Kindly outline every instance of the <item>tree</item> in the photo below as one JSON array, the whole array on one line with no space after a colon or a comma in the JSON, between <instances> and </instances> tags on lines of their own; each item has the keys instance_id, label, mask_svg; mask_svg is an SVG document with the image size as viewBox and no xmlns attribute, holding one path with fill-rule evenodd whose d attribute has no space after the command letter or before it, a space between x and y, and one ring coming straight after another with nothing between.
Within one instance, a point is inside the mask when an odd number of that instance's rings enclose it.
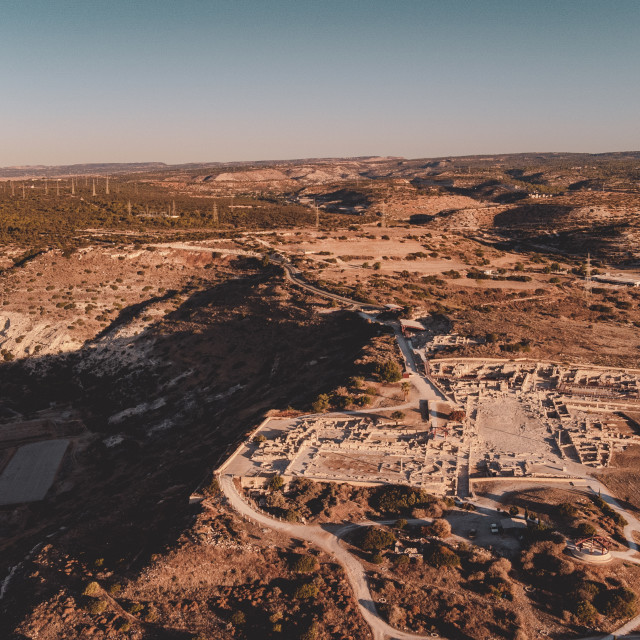
<instances>
[{"instance_id":1,"label":"tree","mask_svg":"<svg viewBox=\"0 0 640 640\"><path fill-rule=\"evenodd\" d=\"M237 627L240 626L244 626L246 623L246 615L241 611L235 611L232 615L230 620L233 625Z\"/></svg>"},{"instance_id":2,"label":"tree","mask_svg":"<svg viewBox=\"0 0 640 640\"><path fill-rule=\"evenodd\" d=\"M326 394L320 394L312 404L312 409L314 413L321 413L327 410L329 406L329 396Z\"/></svg>"},{"instance_id":3,"label":"tree","mask_svg":"<svg viewBox=\"0 0 640 640\"><path fill-rule=\"evenodd\" d=\"M299 599L308 599L317 597L319 592L319 588L315 584L311 583L304 583L297 588L293 596Z\"/></svg>"},{"instance_id":4,"label":"tree","mask_svg":"<svg viewBox=\"0 0 640 640\"><path fill-rule=\"evenodd\" d=\"M299 555L293 560L292 567L293 571L300 573L310 573L315 571L319 568L319 563L316 557L309 555Z\"/></svg>"},{"instance_id":5,"label":"tree","mask_svg":"<svg viewBox=\"0 0 640 640\"><path fill-rule=\"evenodd\" d=\"M269 481L268 485L268 489L273 492L282 490L284 483L282 476L278 475L273 475Z\"/></svg>"},{"instance_id":6,"label":"tree","mask_svg":"<svg viewBox=\"0 0 640 640\"><path fill-rule=\"evenodd\" d=\"M411 384L408 382L402 382L401 387L405 400L406 400L410 392L411 388Z\"/></svg>"},{"instance_id":7,"label":"tree","mask_svg":"<svg viewBox=\"0 0 640 640\"><path fill-rule=\"evenodd\" d=\"M460 566L460 559L458 555L447 547L439 545L428 548L424 555L425 561L430 565L436 568L443 568L447 567L451 568Z\"/></svg>"},{"instance_id":8,"label":"tree","mask_svg":"<svg viewBox=\"0 0 640 640\"><path fill-rule=\"evenodd\" d=\"M451 527L448 521L440 518L433 521L433 522L428 528L430 534L439 538L443 539L449 537L451 534Z\"/></svg>"},{"instance_id":9,"label":"tree","mask_svg":"<svg viewBox=\"0 0 640 640\"><path fill-rule=\"evenodd\" d=\"M375 367L375 372L379 377L382 380L388 383L394 383L400 381L402 378L402 370L399 364L394 360L389 359L381 363L377 363Z\"/></svg>"},{"instance_id":10,"label":"tree","mask_svg":"<svg viewBox=\"0 0 640 640\"><path fill-rule=\"evenodd\" d=\"M448 420L454 422L460 422L464 421L466 417L466 413L462 410L457 409L452 411L451 411L448 417Z\"/></svg>"},{"instance_id":11,"label":"tree","mask_svg":"<svg viewBox=\"0 0 640 640\"><path fill-rule=\"evenodd\" d=\"M413 508L427 505L437 500L425 492L419 489L403 485L392 485L390 486L384 486L380 488L374 498L374 505L381 513L396 514L410 513Z\"/></svg>"},{"instance_id":12,"label":"tree","mask_svg":"<svg viewBox=\"0 0 640 640\"><path fill-rule=\"evenodd\" d=\"M395 422L397 427L398 422L404 418L405 416L404 412L397 410L391 413L391 417Z\"/></svg>"},{"instance_id":13,"label":"tree","mask_svg":"<svg viewBox=\"0 0 640 640\"><path fill-rule=\"evenodd\" d=\"M361 549L369 551L377 551L392 546L397 541L394 535L391 531L378 527L372 526L367 528L361 540Z\"/></svg>"}]
</instances>

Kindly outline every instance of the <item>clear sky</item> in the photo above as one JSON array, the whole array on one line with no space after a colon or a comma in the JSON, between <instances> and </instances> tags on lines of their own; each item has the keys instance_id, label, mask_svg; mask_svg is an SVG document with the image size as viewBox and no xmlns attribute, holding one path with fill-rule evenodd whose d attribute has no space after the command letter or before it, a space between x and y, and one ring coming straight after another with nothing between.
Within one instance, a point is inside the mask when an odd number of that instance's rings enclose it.
<instances>
[{"instance_id":1,"label":"clear sky","mask_svg":"<svg viewBox=\"0 0 640 640\"><path fill-rule=\"evenodd\" d=\"M331 156L390 155L413 157L528 151L608 151L640 149L640 0L8 0L0 6L0 165L146 161L181 162L247 160Z\"/></svg>"}]
</instances>

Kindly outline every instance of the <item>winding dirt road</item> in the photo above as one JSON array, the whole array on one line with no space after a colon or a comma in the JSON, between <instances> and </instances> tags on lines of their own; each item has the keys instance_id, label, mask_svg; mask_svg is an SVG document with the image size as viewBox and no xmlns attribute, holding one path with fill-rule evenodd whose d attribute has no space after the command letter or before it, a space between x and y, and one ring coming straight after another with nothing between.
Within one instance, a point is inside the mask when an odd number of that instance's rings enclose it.
<instances>
[{"instance_id":1,"label":"winding dirt road","mask_svg":"<svg viewBox=\"0 0 640 640\"><path fill-rule=\"evenodd\" d=\"M219 479L220 488L232 507L239 513L253 521L284 533L290 536L306 540L316 545L334 557L344 569L364 619L371 628L374 640L419 640L434 639L432 635L419 635L396 630L382 619L371 596L364 568L360 562L340 544L340 538L348 531L359 525L346 525L330 531L319 526L297 524L276 520L257 511L244 500L236 488L231 475L222 475ZM372 522L364 524L377 524Z\"/></svg>"},{"instance_id":2,"label":"winding dirt road","mask_svg":"<svg viewBox=\"0 0 640 640\"><path fill-rule=\"evenodd\" d=\"M233 508L242 515L256 522L294 537L309 541L334 557L344 569L364 619L371 628L374 640L434 640L439 637L432 634L420 635L394 629L382 619L373 600L367 581L363 565L340 544L341 537L356 527L390 523L391 521L374 522L370 521L329 528L313 525L295 524L277 520L256 510L245 501L234 485L233 476L218 474L221 490ZM640 534L640 521L623 509L602 483L588 476L584 476L588 487L628 521L623 530L629 549L611 553L616 558L640 564L639 547L632 534ZM421 375L416 366L411 348L395 323L387 323L393 327L412 382L423 400L438 401L446 400L440 391ZM299 279L293 267L282 261L286 280L324 297L360 309L381 309L372 305L365 305L322 290ZM611 640L630 633L640 626L640 614L608 635L593 636L581 640ZM485 500L474 500L477 505L494 510L502 505Z\"/></svg>"}]
</instances>

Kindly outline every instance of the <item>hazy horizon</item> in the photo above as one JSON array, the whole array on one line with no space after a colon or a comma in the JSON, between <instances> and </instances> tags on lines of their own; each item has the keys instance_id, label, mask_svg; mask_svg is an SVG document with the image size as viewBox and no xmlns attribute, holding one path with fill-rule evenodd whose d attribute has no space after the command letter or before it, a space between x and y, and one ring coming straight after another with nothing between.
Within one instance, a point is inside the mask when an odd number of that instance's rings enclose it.
<instances>
[{"instance_id":1,"label":"hazy horizon","mask_svg":"<svg viewBox=\"0 0 640 640\"><path fill-rule=\"evenodd\" d=\"M254 158L231 160L199 160L174 163L165 162L161 160L131 160L122 162L107 160L102 161L98 160L83 162L77 162L54 164L28 164L0 166L0 169L10 169L51 168L96 165L143 165L156 164L165 165L169 167L178 166L218 164L222 165L233 164L281 163L307 161L311 162L318 161L342 160L375 158L388 159L397 159L407 161L450 159L452 160L470 157L487 157L511 155L554 155L577 154L596 155L640 153L640 148L615 151L601 151L597 152L585 151L520 151L451 155L411 157L375 154L370 155L334 156L318 156L275 158Z\"/></svg>"},{"instance_id":2,"label":"hazy horizon","mask_svg":"<svg viewBox=\"0 0 640 640\"><path fill-rule=\"evenodd\" d=\"M640 30L640 2L621 0L609 6L593 0L559 2L536 0L525 4L494 0L481 3L414 1L293 2L288 0L221 2L203 0L114 2L67 0L54 3L35 0L24 2L8 1L3 7L0 48L5 65L0 167L96 163L157 162L172 164L363 156L396 156L416 158L544 152L606 153L640 148L640 126L635 111L640 98L640 49L636 44Z\"/></svg>"}]
</instances>

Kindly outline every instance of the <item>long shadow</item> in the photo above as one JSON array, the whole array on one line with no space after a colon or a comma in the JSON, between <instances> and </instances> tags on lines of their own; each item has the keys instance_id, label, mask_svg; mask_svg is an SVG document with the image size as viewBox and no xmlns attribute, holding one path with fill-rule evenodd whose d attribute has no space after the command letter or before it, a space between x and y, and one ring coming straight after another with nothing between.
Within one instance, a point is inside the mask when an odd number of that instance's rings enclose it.
<instances>
[{"instance_id":1,"label":"long shadow","mask_svg":"<svg viewBox=\"0 0 640 640\"><path fill-rule=\"evenodd\" d=\"M115 319L105 328L96 335L88 344L94 344L102 339L113 331L123 326L132 321L138 316L153 305L160 302L166 301L174 297L178 294L178 290L169 290L164 295L152 297L138 303L128 306L121 310Z\"/></svg>"},{"instance_id":2,"label":"long shadow","mask_svg":"<svg viewBox=\"0 0 640 640\"><path fill-rule=\"evenodd\" d=\"M572 212L573 208L569 206L563 206L548 204L530 204L513 208L497 214L494 218L494 227L505 227L509 228L518 227L532 228L542 225L556 225L564 222L564 219Z\"/></svg>"},{"instance_id":3,"label":"long shadow","mask_svg":"<svg viewBox=\"0 0 640 640\"><path fill-rule=\"evenodd\" d=\"M90 344L71 354L40 357L0 364L0 405L7 405L27 418L55 403L61 408L79 411L94 439L64 463L58 478L69 486L65 491L51 493L44 501L20 507L21 520L12 520L13 507L0 508L0 566L9 567L21 562L30 549L52 531L59 532L49 541L57 550L91 567L98 560L103 568L125 579L135 577L152 555L173 547L199 509L189 505L189 495L198 485L209 480L211 471L251 425L258 423L267 409L274 408L274 398L282 398L281 409L290 404L305 406L318 388L344 382L353 373L352 365L376 331L355 314L341 313L321 317L289 303L280 290L281 280L260 272L239 272L240 277L194 293L162 322L148 327L133 340L116 338L100 351L99 365L89 364L97 348ZM79 581L52 566L31 579L28 565L17 573L0 607L0 637L9 639L18 622L61 588L78 594ZM144 403L151 404L162 397L165 405L109 423L110 416ZM123 436L123 442L108 448L102 440L112 432ZM141 312L139 304L120 313L119 324ZM140 349L141 356L128 361L121 357L132 349ZM275 355L281 356L276 379L270 376ZM224 392L239 385L243 386L226 397Z\"/></svg>"}]
</instances>

